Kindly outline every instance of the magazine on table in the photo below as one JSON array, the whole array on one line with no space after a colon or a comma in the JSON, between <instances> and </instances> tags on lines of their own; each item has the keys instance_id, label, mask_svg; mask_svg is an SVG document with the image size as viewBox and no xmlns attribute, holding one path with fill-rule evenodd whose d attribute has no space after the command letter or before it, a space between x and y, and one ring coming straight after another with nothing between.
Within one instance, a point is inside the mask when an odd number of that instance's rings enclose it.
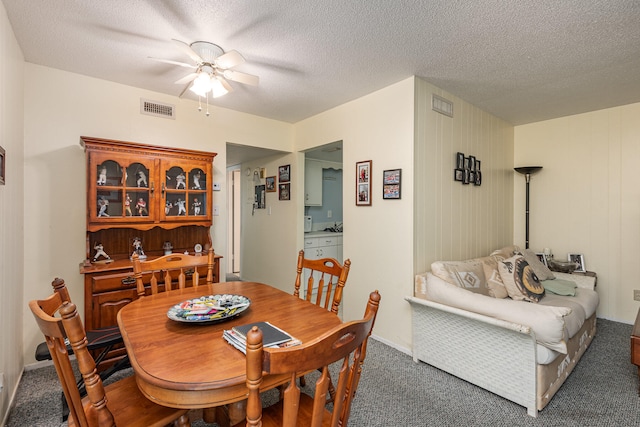
<instances>
[{"instance_id":1,"label":"magazine on table","mask_svg":"<svg viewBox=\"0 0 640 427\"><path fill-rule=\"evenodd\" d=\"M223 331L223 338L230 344L239 350L246 354L246 336L253 326L257 326L263 333L263 346L271 348L282 348L289 347L301 344L300 340L296 339L281 329L268 322L256 322L248 324L239 325Z\"/></svg>"}]
</instances>

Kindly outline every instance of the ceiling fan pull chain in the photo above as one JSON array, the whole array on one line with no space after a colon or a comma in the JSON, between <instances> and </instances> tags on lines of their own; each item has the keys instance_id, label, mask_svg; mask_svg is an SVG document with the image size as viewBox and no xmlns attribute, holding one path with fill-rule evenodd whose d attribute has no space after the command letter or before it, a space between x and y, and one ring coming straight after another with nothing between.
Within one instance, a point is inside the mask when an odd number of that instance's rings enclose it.
<instances>
[{"instance_id":1,"label":"ceiling fan pull chain","mask_svg":"<svg viewBox=\"0 0 640 427\"><path fill-rule=\"evenodd\" d=\"M209 94L207 91L206 98L206 106L207 104L206 116L208 117L210 116L209 109L209 104L208 102Z\"/></svg>"}]
</instances>

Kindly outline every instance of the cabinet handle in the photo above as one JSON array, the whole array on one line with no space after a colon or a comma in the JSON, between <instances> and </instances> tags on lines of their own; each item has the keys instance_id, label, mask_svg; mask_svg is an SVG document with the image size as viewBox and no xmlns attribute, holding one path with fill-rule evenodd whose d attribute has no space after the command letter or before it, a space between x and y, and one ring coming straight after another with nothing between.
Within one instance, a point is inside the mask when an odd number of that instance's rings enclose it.
<instances>
[{"instance_id":1,"label":"cabinet handle","mask_svg":"<svg viewBox=\"0 0 640 427\"><path fill-rule=\"evenodd\" d=\"M162 192L162 197L166 196L165 195L165 184L163 181L162 185L161 194Z\"/></svg>"},{"instance_id":2,"label":"cabinet handle","mask_svg":"<svg viewBox=\"0 0 640 427\"><path fill-rule=\"evenodd\" d=\"M150 190L152 195L153 195L155 189L154 186L154 182L151 182Z\"/></svg>"},{"instance_id":3,"label":"cabinet handle","mask_svg":"<svg viewBox=\"0 0 640 427\"><path fill-rule=\"evenodd\" d=\"M130 285L135 284L136 281L134 277L132 276L128 276L125 278L121 279L121 283L124 285Z\"/></svg>"}]
</instances>

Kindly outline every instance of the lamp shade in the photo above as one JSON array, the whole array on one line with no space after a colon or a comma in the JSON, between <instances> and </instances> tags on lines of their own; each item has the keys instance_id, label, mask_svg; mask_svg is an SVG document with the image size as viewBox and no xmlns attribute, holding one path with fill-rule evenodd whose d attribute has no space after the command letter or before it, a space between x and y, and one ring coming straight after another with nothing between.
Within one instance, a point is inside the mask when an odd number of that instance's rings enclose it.
<instances>
[{"instance_id":1,"label":"lamp shade","mask_svg":"<svg viewBox=\"0 0 640 427\"><path fill-rule=\"evenodd\" d=\"M537 172L543 168L542 166L524 166L522 167L518 167L514 168L515 171L522 174L532 174Z\"/></svg>"}]
</instances>

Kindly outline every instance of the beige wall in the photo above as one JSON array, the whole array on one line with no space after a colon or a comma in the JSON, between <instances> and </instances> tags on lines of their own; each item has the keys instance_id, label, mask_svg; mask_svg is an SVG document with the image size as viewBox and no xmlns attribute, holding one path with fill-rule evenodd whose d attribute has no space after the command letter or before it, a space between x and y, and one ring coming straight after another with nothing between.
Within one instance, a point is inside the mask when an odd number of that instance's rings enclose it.
<instances>
[{"instance_id":1,"label":"beige wall","mask_svg":"<svg viewBox=\"0 0 640 427\"><path fill-rule=\"evenodd\" d=\"M79 144L79 136L83 135L167 146L173 146L218 152L214 162L214 181L222 184L222 191L214 193L214 204L220 205L220 216L215 217L212 231L214 247L221 254L226 254L226 143L231 142L288 151L292 150L292 125L219 108L213 108L209 118L196 111L197 103L117 84L27 63L25 67L25 79L31 83L25 88L25 160L24 187L27 194L25 217L25 254L28 265L24 273L24 298L20 307L25 307L28 300L45 296L51 292L50 283L54 277L64 277L71 292L71 296L83 313L83 279L77 267L84 257L86 199L85 194L85 156ZM173 120L141 115L139 111L140 97L177 105L177 119ZM25 363L33 363L35 346L43 340L28 310L21 311L24 315L24 351ZM220 271L226 271L225 259Z\"/></svg>"},{"instance_id":2,"label":"beige wall","mask_svg":"<svg viewBox=\"0 0 640 427\"><path fill-rule=\"evenodd\" d=\"M454 96L443 91L421 79L416 79L416 134L415 167L416 197L414 209L415 221L415 255L416 272L428 271L432 262L438 260L460 260L485 255L498 248L512 244L513 204L513 127L505 122ZM482 186L464 185L453 180L456 152L462 152L466 156L473 155L481 161ZM454 117L450 118L432 110L431 101L433 93L454 102Z\"/></svg>"},{"instance_id":3,"label":"beige wall","mask_svg":"<svg viewBox=\"0 0 640 427\"><path fill-rule=\"evenodd\" d=\"M6 185L0 185L0 327L2 331L0 335L0 373L4 375L3 387L0 393L0 422L4 425L3 421L8 411L9 404L16 389L24 366L21 315L24 308L22 296L24 255L23 250L24 207L23 166L24 162L23 147L23 57L5 13L4 5L0 4L0 145L6 150L5 179ZM28 259L27 264L29 269L34 261Z\"/></svg>"},{"instance_id":4,"label":"beige wall","mask_svg":"<svg viewBox=\"0 0 640 427\"><path fill-rule=\"evenodd\" d=\"M377 288L381 292L382 299L374 334L398 347L406 349L410 347L410 312L403 296L412 294L413 270L412 246L413 242L412 226L413 216L413 77L295 124L296 150L303 150L338 140L343 140L343 256L350 259L352 263L347 285L344 292L343 315L346 320L362 317L369 293ZM372 207L355 206L355 162L372 159ZM402 168L402 200L383 200L381 183L383 170ZM300 234L298 241L299 248L303 248L303 238Z\"/></svg>"},{"instance_id":5,"label":"beige wall","mask_svg":"<svg viewBox=\"0 0 640 427\"><path fill-rule=\"evenodd\" d=\"M640 250L640 187L637 182L640 153L640 103L577 115L516 127L514 157L516 166L539 165L544 168L530 179L530 247L539 252L545 247L551 248L557 258L566 259L568 252L584 254L587 269L598 273L597 291L601 299L597 316L633 324L640 302L633 300L633 289L640 289L637 279L638 254ZM514 231L517 243L524 244L525 183L523 176L515 176L515 212Z\"/></svg>"},{"instance_id":6,"label":"beige wall","mask_svg":"<svg viewBox=\"0 0 640 427\"><path fill-rule=\"evenodd\" d=\"M304 163L303 155L298 153L272 156L243 164L241 172L242 189L241 206L242 215L241 260L240 272L243 280L256 281L269 284L290 293L294 288L297 254L301 247L298 243L298 233L302 234L303 172L299 164ZM253 173L246 175L246 169L253 171L257 168L266 168L266 176L278 176L278 166L290 165L291 176L290 189L290 201L279 201L278 192L266 193L266 208L253 210L254 186ZM259 181L264 186L264 178Z\"/></svg>"}]
</instances>

